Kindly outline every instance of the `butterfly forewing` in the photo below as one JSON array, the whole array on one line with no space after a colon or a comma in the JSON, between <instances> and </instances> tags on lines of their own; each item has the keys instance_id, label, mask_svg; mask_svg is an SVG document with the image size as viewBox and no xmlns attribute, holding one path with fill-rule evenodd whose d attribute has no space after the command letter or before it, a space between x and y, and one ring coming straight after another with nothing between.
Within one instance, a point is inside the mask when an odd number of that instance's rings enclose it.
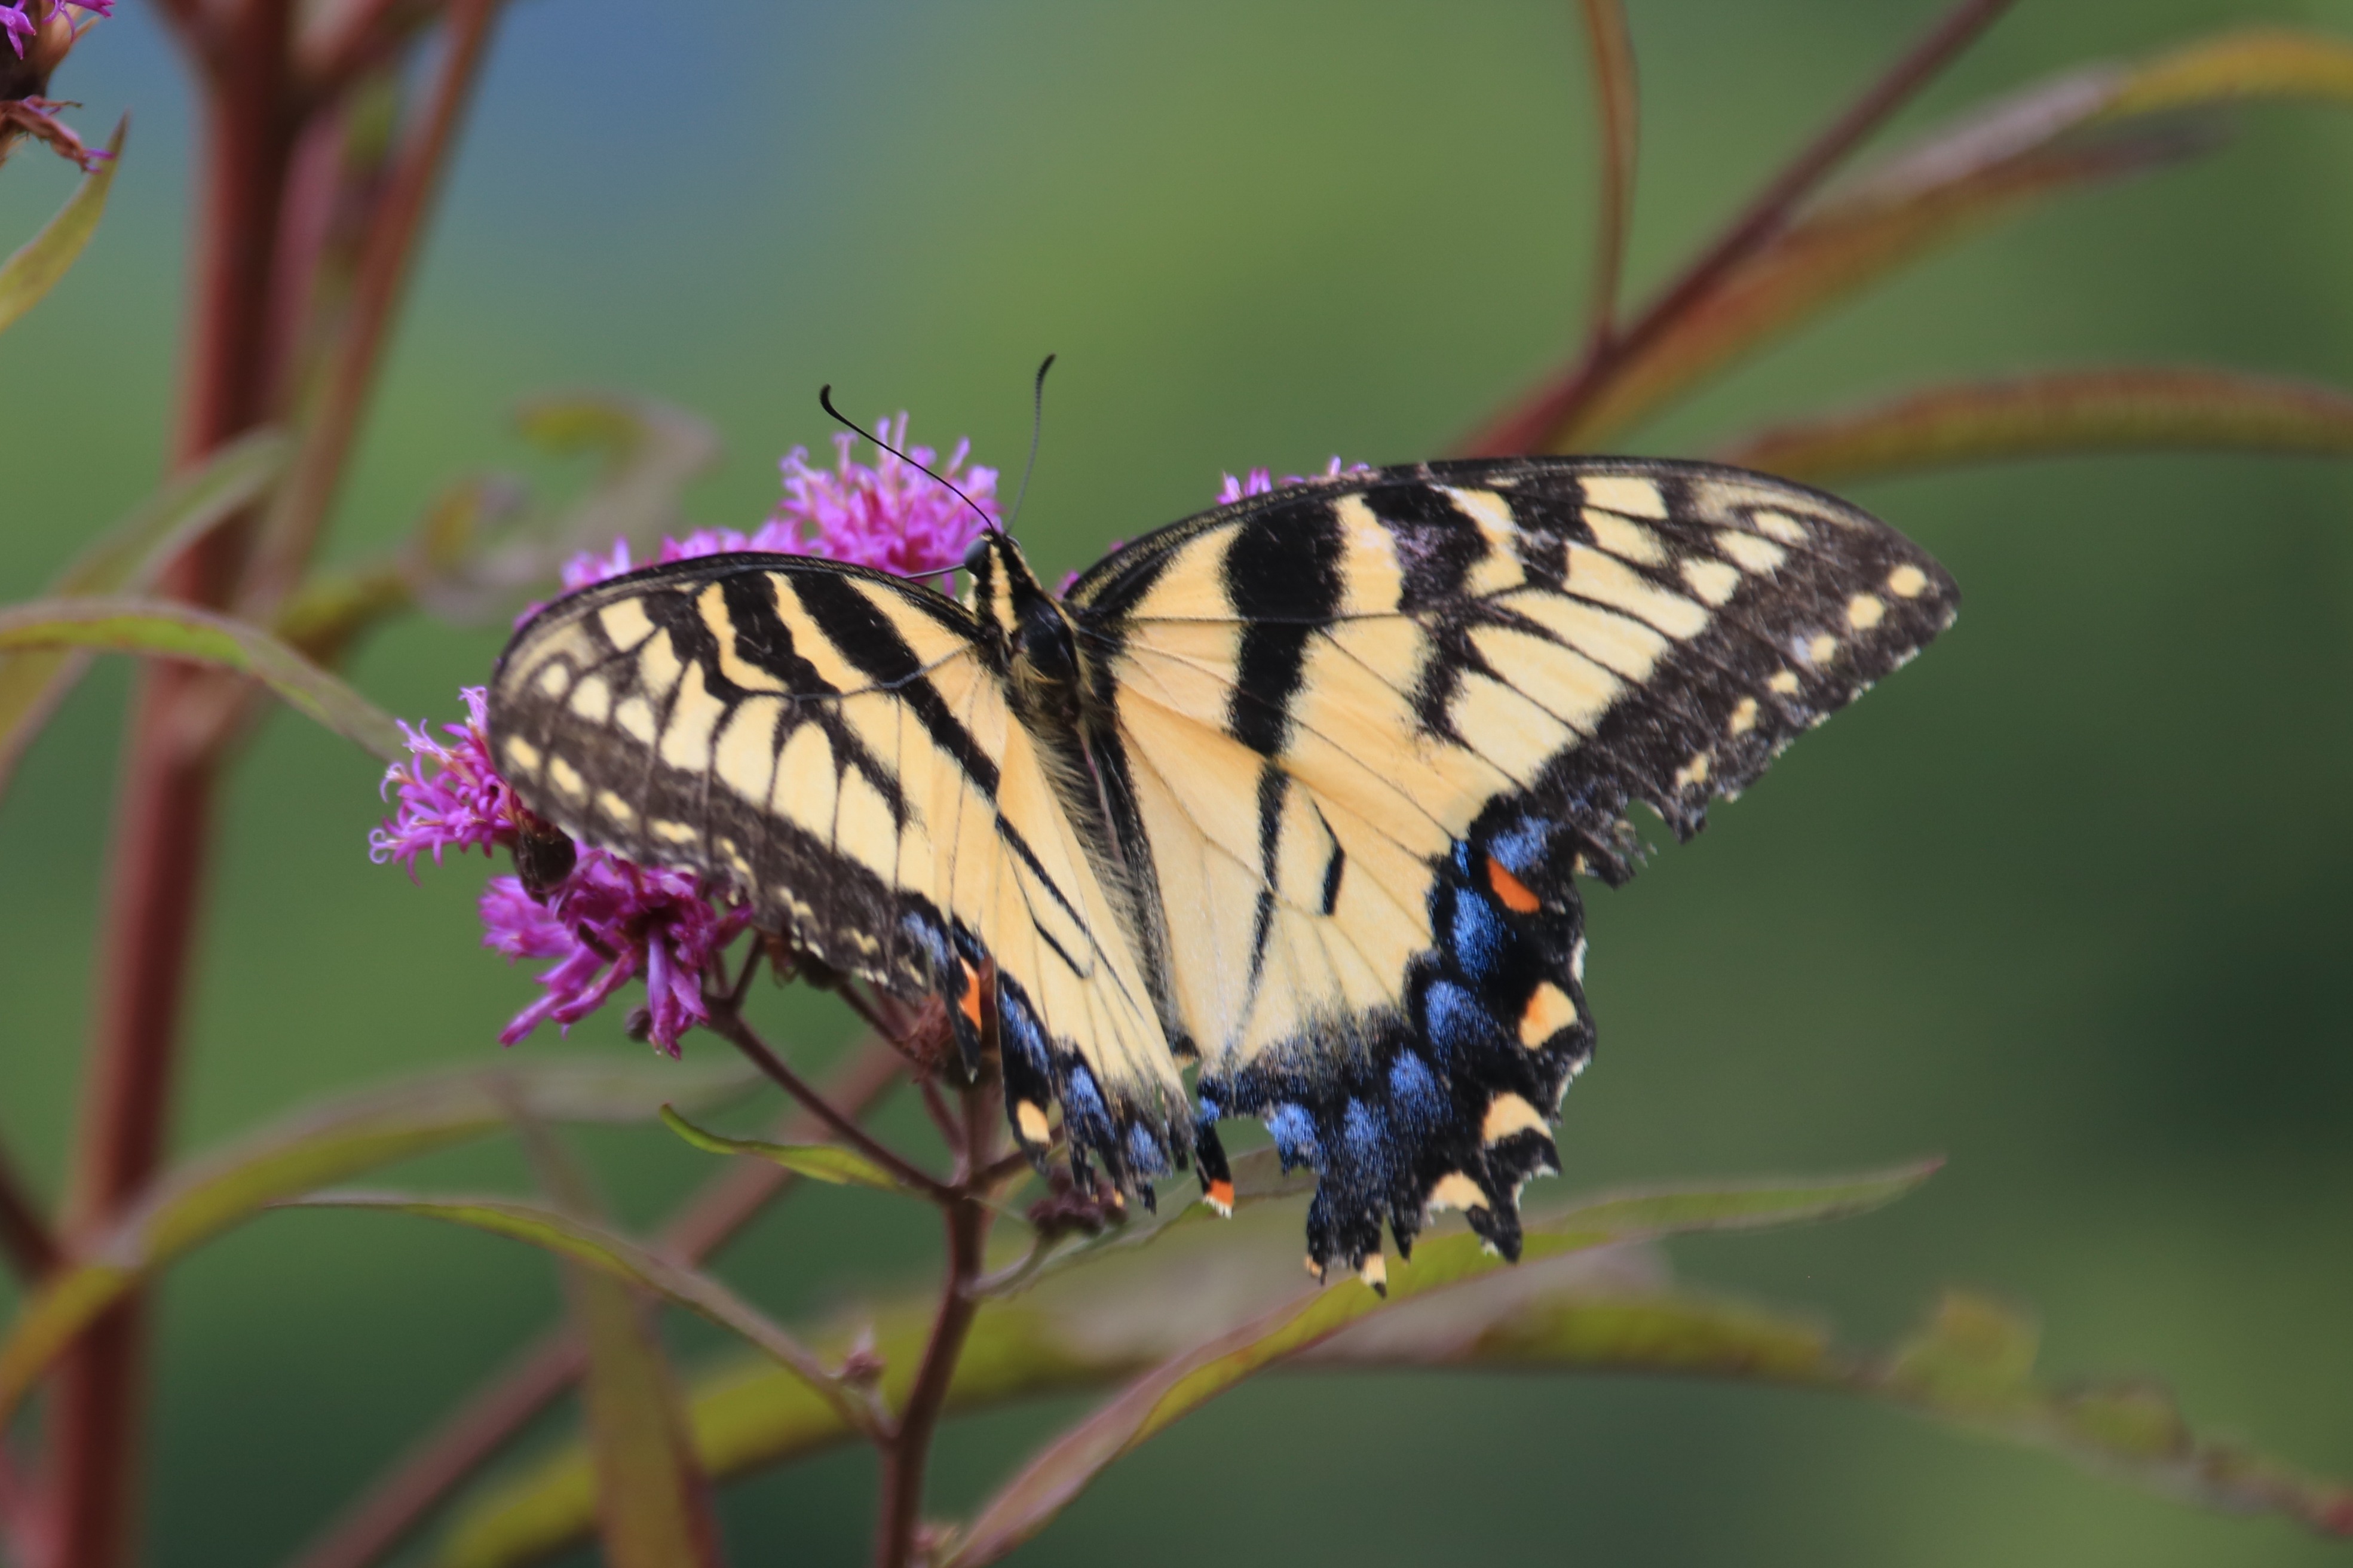
<instances>
[{"instance_id":1,"label":"butterfly forewing","mask_svg":"<svg viewBox=\"0 0 2353 1568\"><path fill-rule=\"evenodd\" d=\"M1283 1152L1323 1173L1309 1229L1313 1260L1377 1257L1385 1219L1406 1245L1432 1207L1457 1207L1505 1251L1516 1249L1518 1185L1555 1159L1546 1130L1567 1079L1589 1054L1577 870L1620 881L1631 871L1628 803L1645 802L1681 837L1696 830L1711 797L1736 794L1788 741L1911 656L1950 620L1957 597L1944 571L1894 531L1831 497L1752 474L1692 463L1536 459L1416 466L1288 488L1141 539L1090 572L1070 595L1098 666L1095 748L1124 802L1112 815L1161 900L1170 1027L1201 1052L1203 1113L1260 1116Z\"/></svg>"},{"instance_id":2,"label":"butterfly forewing","mask_svg":"<svg viewBox=\"0 0 2353 1568\"><path fill-rule=\"evenodd\" d=\"M976 1047L980 976L993 973L1015 1125L1039 1143L1049 1105L1063 1103L1079 1136L1125 1183L1167 1167L1185 1147L1168 1133L1184 1097L1136 952L1049 780L1035 740L1009 711L1003 673L963 607L902 579L802 557L733 555L683 562L614 580L552 605L520 631L495 675L489 712L493 756L527 806L580 841L643 865L685 868L720 879L806 955L909 999L943 993L967 1046Z\"/></svg>"}]
</instances>

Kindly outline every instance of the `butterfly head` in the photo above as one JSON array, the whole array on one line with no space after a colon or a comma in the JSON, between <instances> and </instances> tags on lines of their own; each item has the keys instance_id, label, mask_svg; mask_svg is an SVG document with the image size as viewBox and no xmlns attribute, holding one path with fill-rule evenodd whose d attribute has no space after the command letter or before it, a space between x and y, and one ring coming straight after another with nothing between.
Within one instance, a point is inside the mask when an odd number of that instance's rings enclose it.
<instances>
[{"instance_id":1,"label":"butterfly head","mask_svg":"<svg viewBox=\"0 0 2353 1568\"><path fill-rule=\"evenodd\" d=\"M1071 623L1060 602L1044 588L1008 534L993 531L976 540L964 563L972 581L968 604L1001 658L1017 694L1034 710L1067 719L1075 713L1081 689L1081 662Z\"/></svg>"}]
</instances>

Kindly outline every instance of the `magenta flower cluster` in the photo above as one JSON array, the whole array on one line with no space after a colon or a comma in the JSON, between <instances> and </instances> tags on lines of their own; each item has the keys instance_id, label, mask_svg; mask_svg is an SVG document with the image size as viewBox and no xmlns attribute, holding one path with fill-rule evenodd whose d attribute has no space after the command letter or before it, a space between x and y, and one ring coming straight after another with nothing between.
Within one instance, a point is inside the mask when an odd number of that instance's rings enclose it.
<instances>
[{"instance_id":1,"label":"magenta flower cluster","mask_svg":"<svg viewBox=\"0 0 2353 1568\"><path fill-rule=\"evenodd\" d=\"M646 1034L654 1044L676 1057L681 1035L709 1017L702 998L702 976L748 921L748 915L690 873L641 868L599 849L584 848L567 877L536 898L513 875L493 878L480 900L485 944L509 957L556 960L537 977L545 994L514 1017L499 1036L503 1044L516 1044L545 1020L565 1027L593 1012L630 979L643 975L649 991ZM411 760L388 770L384 788L398 794L395 816L369 836L370 857L377 863L399 862L415 874L416 861L428 853L438 865L445 850L512 848L534 825L491 761L484 732L486 692L474 687L463 692L469 721L443 726L445 741L423 727L402 724Z\"/></svg>"},{"instance_id":2,"label":"magenta flower cluster","mask_svg":"<svg viewBox=\"0 0 2353 1568\"><path fill-rule=\"evenodd\" d=\"M42 23L53 16L79 11L109 17L112 16L114 0L78 0L70 6L62 0L0 0L0 33L4 33L18 58L25 58L26 42L37 35Z\"/></svg>"},{"instance_id":3,"label":"magenta flower cluster","mask_svg":"<svg viewBox=\"0 0 2353 1568\"><path fill-rule=\"evenodd\" d=\"M492 878L480 902L484 944L510 958L554 961L536 977L543 994L501 1031L501 1043L515 1044L545 1021L565 1028L601 1006L632 979L643 978L649 994L641 1034L673 1057L686 1030L709 1020L702 981L750 920L722 885L688 872L639 866L605 851L584 847L563 880L535 895L512 875ZM746 550L822 555L912 576L943 574L957 565L981 530L997 522L994 469L963 469L969 446L960 441L939 471L965 492L973 507L918 468L884 451L872 465L856 462L845 436L833 470L811 469L798 447L782 461L785 497L768 521L755 531L704 530L660 542L654 561L667 562ZM427 727L402 725L411 759L388 770L383 791L396 801L395 815L369 836L370 858L415 869L424 855L439 863L444 851L512 849L527 832L543 832L496 771L484 734L486 693L478 687L463 691L469 720L434 735ZM623 574L635 565L626 540L608 552L581 554L562 566L562 585L570 592ZM880 432L922 465L937 466L931 449L904 447L904 414Z\"/></svg>"}]
</instances>

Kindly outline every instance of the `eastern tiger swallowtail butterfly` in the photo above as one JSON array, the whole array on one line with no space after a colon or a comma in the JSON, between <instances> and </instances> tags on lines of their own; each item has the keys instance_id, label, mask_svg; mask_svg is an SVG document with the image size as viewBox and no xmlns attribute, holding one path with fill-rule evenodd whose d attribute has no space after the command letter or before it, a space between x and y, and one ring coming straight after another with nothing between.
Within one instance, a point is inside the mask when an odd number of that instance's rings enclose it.
<instances>
[{"instance_id":1,"label":"eastern tiger swallowtail butterfly","mask_svg":"<svg viewBox=\"0 0 2353 1568\"><path fill-rule=\"evenodd\" d=\"M1118 548L1057 598L1001 532L975 545L961 604L903 578L824 559L745 552L664 563L571 594L530 618L502 655L488 708L492 753L526 805L575 837L634 860L717 876L800 952L905 999L942 994L968 1058L993 1005L1013 1133L1042 1158L1060 1120L1076 1177L1150 1198L1149 1180L1194 1160L1212 1205L1233 1194L1217 1121L1249 1115L1320 1179L1308 1217L1309 1262L1381 1279L1384 1223L1405 1252L1433 1210L1457 1208L1493 1247L1517 1256L1520 1188L1557 1163L1551 1131L1566 1085L1592 1054L1577 873L1622 883L1636 860L1626 806L1639 800L1687 838L1713 797L1736 795L1788 742L1911 657L1954 618L1957 591L1940 565L1894 530L1831 497L1756 474L1687 461L1534 458L1401 466L1293 486L1221 507ZM1196 1110L1179 1073L1197 1061Z\"/></svg>"}]
</instances>

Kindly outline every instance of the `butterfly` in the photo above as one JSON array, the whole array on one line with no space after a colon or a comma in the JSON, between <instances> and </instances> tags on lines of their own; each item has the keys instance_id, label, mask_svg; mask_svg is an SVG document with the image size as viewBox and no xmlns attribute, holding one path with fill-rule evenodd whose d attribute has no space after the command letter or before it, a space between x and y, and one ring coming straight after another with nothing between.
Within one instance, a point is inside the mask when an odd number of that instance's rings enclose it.
<instances>
[{"instance_id":1,"label":"butterfly","mask_svg":"<svg viewBox=\"0 0 2353 1568\"><path fill-rule=\"evenodd\" d=\"M1041 1162L1060 1132L1076 1180L1151 1200L1151 1180L1191 1162L1220 1210L1234 1195L1219 1121L1261 1120L1284 1163L1314 1169L1308 1264L1384 1281L1384 1227L1404 1255L1434 1211L1455 1208L1491 1247L1516 1258L1524 1184L1558 1167L1552 1134L1566 1086L1592 1056L1578 875L1622 884L1640 858L1627 807L1641 802L1683 839L1792 740L1905 661L1953 620L1958 593L1942 566L1889 526L1826 494L1732 468L1652 459L1526 458L1364 469L1240 500L1119 547L1057 596L999 531L974 544L961 601L884 573L817 558L743 552L652 566L569 595L528 619L502 655L488 700L491 754L527 807L581 843L720 879L797 952L907 1000L941 994L968 1061L993 1014L1012 1133Z\"/></svg>"}]
</instances>

